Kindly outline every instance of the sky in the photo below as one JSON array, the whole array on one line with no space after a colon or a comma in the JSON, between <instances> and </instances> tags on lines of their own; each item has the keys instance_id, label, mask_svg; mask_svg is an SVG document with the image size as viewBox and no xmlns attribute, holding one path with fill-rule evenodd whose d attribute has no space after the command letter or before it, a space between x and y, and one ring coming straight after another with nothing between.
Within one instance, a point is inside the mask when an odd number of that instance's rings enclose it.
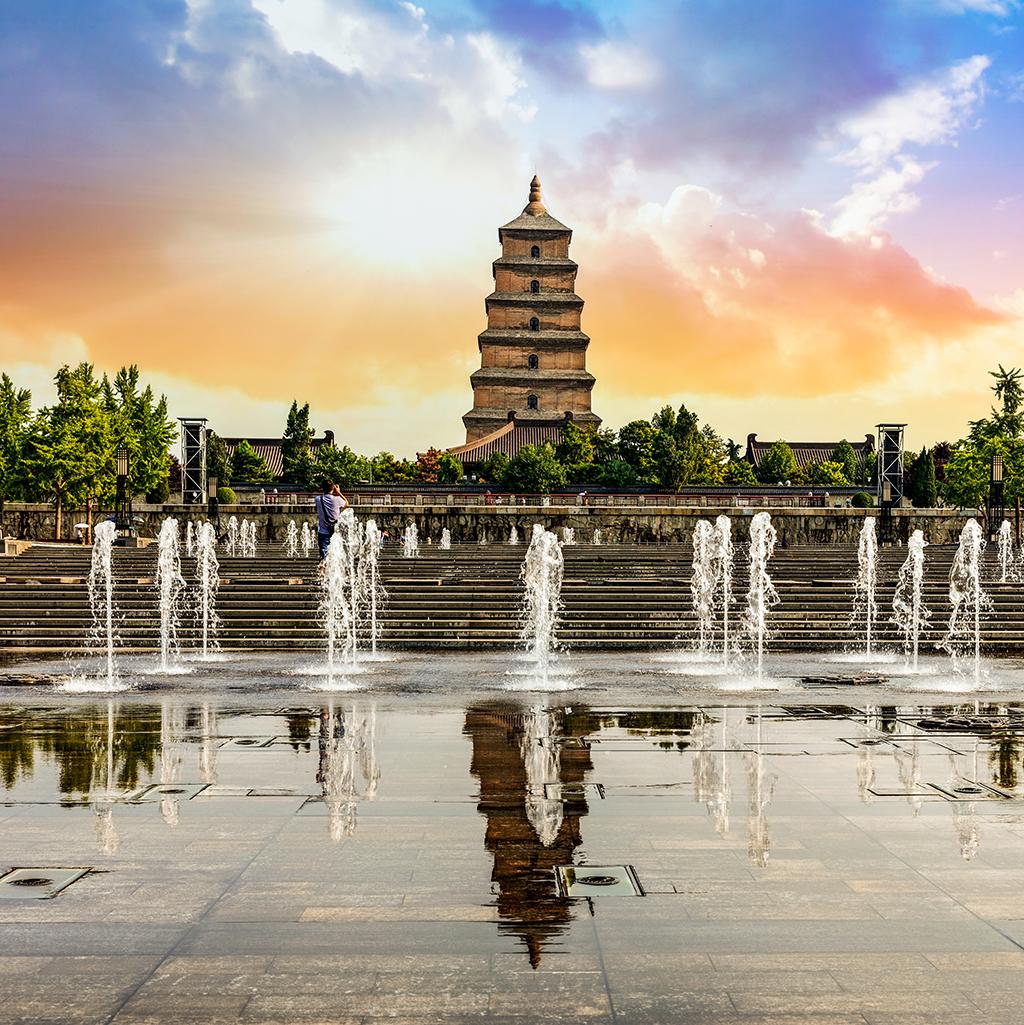
<instances>
[{"instance_id":1,"label":"sky","mask_svg":"<svg viewBox=\"0 0 1024 1025\"><path fill-rule=\"evenodd\" d=\"M500 225L519 214L536 171L549 212L572 228L595 410L611 428L683 401L725 436L819 440L863 437L879 421L907 422L911 445L956 439L990 404L988 369L1024 365L1024 6L1017 0L438 0L0 0L0 366L46 403L57 366L86 359L105 371L135 361L179 416L203 416L222 435L280 435L291 399L311 402L313 425L358 450L405 454L463 443L463 426Z\"/></svg>"}]
</instances>

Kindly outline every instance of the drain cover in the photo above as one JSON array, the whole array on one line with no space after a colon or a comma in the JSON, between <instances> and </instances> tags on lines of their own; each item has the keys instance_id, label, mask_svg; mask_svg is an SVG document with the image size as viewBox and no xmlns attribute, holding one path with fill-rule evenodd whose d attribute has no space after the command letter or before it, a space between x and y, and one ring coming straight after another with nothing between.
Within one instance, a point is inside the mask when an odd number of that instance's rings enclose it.
<instances>
[{"instance_id":1,"label":"drain cover","mask_svg":"<svg viewBox=\"0 0 1024 1025\"><path fill-rule=\"evenodd\" d=\"M560 895L575 897L632 896L643 896L644 892L633 867L629 865L599 866L586 866L568 865L556 867L556 876Z\"/></svg>"},{"instance_id":2,"label":"drain cover","mask_svg":"<svg viewBox=\"0 0 1024 1025\"><path fill-rule=\"evenodd\" d=\"M48 899L53 897L69 885L89 872L88 868L35 868L15 868L0 878L0 899Z\"/></svg>"},{"instance_id":3,"label":"drain cover","mask_svg":"<svg viewBox=\"0 0 1024 1025\"><path fill-rule=\"evenodd\" d=\"M268 747L274 743L278 738L271 736L257 736L255 737L249 736L225 739L219 746L220 748L263 749Z\"/></svg>"},{"instance_id":4,"label":"drain cover","mask_svg":"<svg viewBox=\"0 0 1024 1025\"><path fill-rule=\"evenodd\" d=\"M190 800L206 789L207 783L179 783L157 784L153 785L143 791L134 799L138 802L155 802L168 799Z\"/></svg>"}]
</instances>

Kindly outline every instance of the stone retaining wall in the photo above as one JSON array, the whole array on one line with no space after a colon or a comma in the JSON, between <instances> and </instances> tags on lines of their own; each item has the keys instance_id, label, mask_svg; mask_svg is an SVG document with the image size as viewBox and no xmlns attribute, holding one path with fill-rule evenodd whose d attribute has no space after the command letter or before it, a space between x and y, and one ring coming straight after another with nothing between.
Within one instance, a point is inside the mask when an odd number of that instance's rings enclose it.
<instances>
[{"instance_id":1,"label":"stone retaining wall","mask_svg":"<svg viewBox=\"0 0 1024 1025\"><path fill-rule=\"evenodd\" d=\"M416 522L422 540L437 541L444 527L451 531L453 542L473 543L483 536L492 543L506 540L513 524L524 539L538 521L551 529L572 527L579 542L591 542L594 529L600 529L605 542L689 542L696 522L724 513L732 518L736 540L745 541L755 509L702 507L698 508L639 506L622 508L566 506L525 506L355 505L359 517L374 516L380 528L396 538L409 522ZM781 538L788 544L855 543L866 511L852 508L792 509L772 508L771 515ZM231 515L256 521L260 540L283 541L290 520L315 522L311 505L242 504L221 507L219 530L224 531ZM930 544L954 543L966 520L975 510L931 509L899 509L893 513L897 538L904 541L913 529L922 529ZM49 505L7 504L0 519L3 535L43 541L54 537L54 511ZM205 506L158 505L134 505L140 537L154 537L166 515L199 521L206 518ZM82 509L63 514L63 539L73 539L73 525L86 519ZM94 523L110 514L93 514Z\"/></svg>"}]
</instances>

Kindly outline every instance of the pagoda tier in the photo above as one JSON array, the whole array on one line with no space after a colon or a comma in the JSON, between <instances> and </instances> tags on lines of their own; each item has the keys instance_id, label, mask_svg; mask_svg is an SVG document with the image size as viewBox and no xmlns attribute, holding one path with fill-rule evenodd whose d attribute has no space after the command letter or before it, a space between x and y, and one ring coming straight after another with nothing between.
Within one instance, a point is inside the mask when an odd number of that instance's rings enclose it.
<instances>
[{"instance_id":1,"label":"pagoda tier","mask_svg":"<svg viewBox=\"0 0 1024 1025\"><path fill-rule=\"evenodd\" d=\"M555 425L571 420L597 428L601 421L590 409L594 377L585 370L589 337L580 330L583 301L575 292L577 264L567 256L572 231L548 213L542 202L539 182L535 176L530 187L530 201L520 215L499 229L502 256L493 261L494 291L486 297L487 328L477 337L482 366L471 377L474 394L473 409L463 417L469 444L502 429L510 420Z\"/></svg>"}]
</instances>

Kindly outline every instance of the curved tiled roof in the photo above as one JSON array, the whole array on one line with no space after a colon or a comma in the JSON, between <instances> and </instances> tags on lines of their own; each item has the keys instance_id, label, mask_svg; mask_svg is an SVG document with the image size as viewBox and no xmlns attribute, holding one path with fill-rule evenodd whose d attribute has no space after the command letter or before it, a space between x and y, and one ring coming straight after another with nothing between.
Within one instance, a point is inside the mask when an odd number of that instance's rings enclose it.
<instances>
[{"instance_id":1,"label":"curved tiled roof","mask_svg":"<svg viewBox=\"0 0 1024 1025\"><path fill-rule=\"evenodd\" d=\"M510 457L515 456L525 445L540 445L547 441L557 446L562 440L564 421L529 423L511 419L499 429L480 439L448 450L454 456L460 459L464 465L483 462L496 452L501 452Z\"/></svg>"},{"instance_id":2,"label":"curved tiled roof","mask_svg":"<svg viewBox=\"0 0 1024 1025\"><path fill-rule=\"evenodd\" d=\"M841 441L813 441L797 442L785 440L792 451L799 467L804 468L828 460ZM747 448L746 459L756 467L760 465L762 459L778 441L758 441L755 433L747 437ZM859 458L875 453L874 435L866 435L864 440L850 442L852 449Z\"/></svg>"}]
</instances>

